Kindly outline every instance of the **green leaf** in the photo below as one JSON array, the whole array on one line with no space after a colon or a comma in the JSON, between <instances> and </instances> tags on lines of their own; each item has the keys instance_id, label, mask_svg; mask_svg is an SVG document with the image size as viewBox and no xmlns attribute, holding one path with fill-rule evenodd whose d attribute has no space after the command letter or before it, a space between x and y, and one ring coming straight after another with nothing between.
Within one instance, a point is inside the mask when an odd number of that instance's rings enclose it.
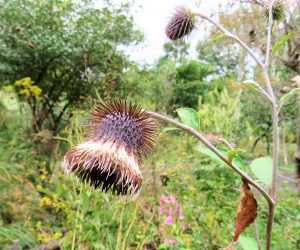
<instances>
[{"instance_id":1,"label":"green leaf","mask_svg":"<svg viewBox=\"0 0 300 250\"><path fill-rule=\"evenodd\" d=\"M274 44L273 49L270 56L272 58L288 41L289 40L296 35L300 33L298 32L293 32L291 33L290 33L282 37L282 39Z\"/></svg>"},{"instance_id":2,"label":"green leaf","mask_svg":"<svg viewBox=\"0 0 300 250\"><path fill-rule=\"evenodd\" d=\"M219 35L212 38L211 41L210 40L206 46L209 47L213 45L214 43L222 41L225 39L229 38L231 37L225 34L221 34L223 35Z\"/></svg>"},{"instance_id":3,"label":"green leaf","mask_svg":"<svg viewBox=\"0 0 300 250\"><path fill-rule=\"evenodd\" d=\"M222 160L210 149L206 147L203 147L199 145L195 147L196 150L205 155L210 157L211 159L215 160L219 163L225 165L226 163ZM221 153L223 156L227 158L227 157L226 153L227 154L226 150L220 149L218 149Z\"/></svg>"},{"instance_id":4,"label":"green leaf","mask_svg":"<svg viewBox=\"0 0 300 250\"><path fill-rule=\"evenodd\" d=\"M222 165L226 165L226 163L222 160L212 151L209 148L200 146L201 145L198 145L194 148L199 152L208 156L212 159L216 161L220 164ZM241 169L244 170L246 169L246 166L243 159L240 157L236 155L235 155L232 160L232 163ZM229 151L226 150L222 148L217 148L220 152L225 158L229 158L227 156Z\"/></svg>"},{"instance_id":5,"label":"green leaf","mask_svg":"<svg viewBox=\"0 0 300 250\"><path fill-rule=\"evenodd\" d=\"M294 89L287 93L281 96L279 104L279 108L280 110L282 106L293 96L300 93L300 88L294 88Z\"/></svg>"},{"instance_id":6,"label":"green leaf","mask_svg":"<svg viewBox=\"0 0 300 250\"><path fill-rule=\"evenodd\" d=\"M252 80L246 80L241 83L244 85L248 88L255 91L260 91L259 88L259 84L256 82Z\"/></svg>"},{"instance_id":7,"label":"green leaf","mask_svg":"<svg viewBox=\"0 0 300 250\"><path fill-rule=\"evenodd\" d=\"M261 94L266 95L263 92L263 91L260 85L256 82L252 80L245 80L247 81L243 81L242 84L250 90L254 92L257 92Z\"/></svg>"},{"instance_id":8,"label":"green leaf","mask_svg":"<svg viewBox=\"0 0 300 250\"><path fill-rule=\"evenodd\" d=\"M198 114L194 109L190 108L179 108L175 110L178 114L182 122L183 123L193 128L198 131L200 130L200 120Z\"/></svg>"},{"instance_id":9,"label":"green leaf","mask_svg":"<svg viewBox=\"0 0 300 250\"><path fill-rule=\"evenodd\" d=\"M270 186L272 182L273 166L273 160L271 157L267 156L265 157L261 157L256 159L251 162L250 167L250 168L257 178L257 179L261 181L265 184L269 186Z\"/></svg>"},{"instance_id":10,"label":"green leaf","mask_svg":"<svg viewBox=\"0 0 300 250\"><path fill-rule=\"evenodd\" d=\"M258 250L258 248L256 240L253 238L248 237L241 235L239 237L239 245L245 250Z\"/></svg>"},{"instance_id":11,"label":"green leaf","mask_svg":"<svg viewBox=\"0 0 300 250\"><path fill-rule=\"evenodd\" d=\"M161 243L158 248L158 250L163 249L165 249L169 247L171 245L168 243Z\"/></svg>"},{"instance_id":12,"label":"green leaf","mask_svg":"<svg viewBox=\"0 0 300 250\"><path fill-rule=\"evenodd\" d=\"M244 151L238 148L235 149L231 150L230 149L227 153L227 155L230 162L232 162L233 157L243 152Z\"/></svg>"}]
</instances>

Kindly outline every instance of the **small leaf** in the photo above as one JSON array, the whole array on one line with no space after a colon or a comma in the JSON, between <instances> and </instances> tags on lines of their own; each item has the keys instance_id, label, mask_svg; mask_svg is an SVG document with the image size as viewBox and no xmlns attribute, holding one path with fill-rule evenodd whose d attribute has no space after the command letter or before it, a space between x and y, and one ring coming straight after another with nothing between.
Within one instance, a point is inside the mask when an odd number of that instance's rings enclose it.
<instances>
[{"instance_id":1,"label":"small leaf","mask_svg":"<svg viewBox=\"0 0 300 250\"><path fill-rule=\"evenodd\" d=\"M254 92L257 92L261 94L266 95L265 91L262 88L258 83L252 80L245 80L247 81L243 81L242 84L250 90Z\"/></svg>"},{"instance_id":2,"label":"small leaf","mask_svg":"<svg viewBox=\"0 0 300 250\"><path fill-rule=\"evenodd\" d=\"M221 34L221 35L216 36L211 39L212 40L208 42L206 46L207 47L209 47L213 45L214 43L222 41L225 39L229 38L231 37L225 34Z\"/></svg>"},{"instance_id":3,"label":"small leaf","mask_svg":"<svg viewBox=\"0 0 300 250\"><path fill-rule=\"evenodd\" d=\"M190 108L179 108L175 110L178 114L182 122L183 123L193 128L198 131L200 130L200 120L198 114L194 109Z\"/></svg>"},{"instance_id":4,"label":"small leaf","mask_svg":"<svg viewBox=\"0 0 300 250\"><path fill-rule=\"evenodd\" d=\"M251 162L250 167L250 168L257 178L264 183L269 186L270 186L272 182L273 166L273 160L271 157L267 156L268 157L261 157L256 159Z\"/></svg>"},{"instance_id":5,"label":"small leaf","mask_svg":"<svg viewBox=\"0 0 300 250\"><path fill-rule=\"evenodd\" d=\"M270 56L272 58L288 41L289 40L295 36L296 35L300 33L298 32L294 32L290 33L282 37L282 39L274 44L273 49Z\"/></svg>"},{"instance_id":6,"label":"small leaf","mask_svg":"<svg viewBox=\"0 0 300 250\"><path fill-rule=\"evenodd\" d=\"M280 107L279 108L280 110L282 106L293 96L300 93L300 88L294 88L294 89L287 93L281 96L279 104Z\"/></svg>"},{"instance_id":7,"label":"small leaf","mask_svg":"<svg viewBox=\"0 0 300 250\"><path fill-rule=\"evenodd\" d=\"M241 193L240 202L237 215L235 221L235 226L234 224L235 230L233 240L234 243L238 242L239 236L249 225L255 221L257 214L257 202L254 197L252 191L249 186L246 180L243 180L242 188Z\"/></svg>"},{"instance_id":8,"label":"small leaf","mask_svg":"<svg viewBox=\"0 0 300 250\"><path fill-rule=\"evenodd\" d=\"M258 248L257 241L253 238L248 237L244 236L241 235L239 238L239 243L244 250L258 250Z\"/></svg>"},{"instance_id":9,"label":"small leaf","mask_svg":"<svg viewBox=\"0 0 300 250\"><path fill-rule=\"evenodd\" d=\"M199 152L208 156L212 159L216 161L220 164L222 165L226 165L226 163L222 160L212 151L209 148L198 145L194 148ZM246 166L243 159L237 155L233 157L232 162L235 165L241 169L244 170L246 169ZM222 148L218 148L220 147L217 148L224 157L227 158L228 151Z\"/></svg>"},{"instance_id":10,"label":"small leaf","mask_svg":"<svg viewBox=\"0 0 300 250\"><path fill-rule=\"evenodd\" d=\"M243 152L244 151L238 148L235 149L231 150L230 149L227 153L227 155L230 162L232 162L233 157Z\"/></svg>"}]
</instances>

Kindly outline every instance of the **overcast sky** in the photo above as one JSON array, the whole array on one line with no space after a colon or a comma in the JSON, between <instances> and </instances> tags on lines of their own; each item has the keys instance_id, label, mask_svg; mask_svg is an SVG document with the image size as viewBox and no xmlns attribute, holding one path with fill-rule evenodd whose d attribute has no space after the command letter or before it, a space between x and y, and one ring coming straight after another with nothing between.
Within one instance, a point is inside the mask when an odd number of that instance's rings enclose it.
<instances>
[{"instance_id":1,"label":"overcast sky","mask_svg":"<svg viewBox=\"0 0 300 250\"><path fill-rule=\"evenodd\" d=\"M166 37L164 32L166 24L168 21L170 16L174 11L177 6L190 6L204 10L206 13L210 13L213 9L217 9L220 3L226 3L226 0L202 0L199 6L196 6L196 0L135 0L136 3L134 9L134 18L137 25L139 29L143 31L145 35L145 40L143 44L133 48L126 53L129 53L131 58L136 61L142 63L152 63L162 55L163 49L163 44L169 40ZM121 2L125 1L119 0Z\"/></svg>"}]
</instances>

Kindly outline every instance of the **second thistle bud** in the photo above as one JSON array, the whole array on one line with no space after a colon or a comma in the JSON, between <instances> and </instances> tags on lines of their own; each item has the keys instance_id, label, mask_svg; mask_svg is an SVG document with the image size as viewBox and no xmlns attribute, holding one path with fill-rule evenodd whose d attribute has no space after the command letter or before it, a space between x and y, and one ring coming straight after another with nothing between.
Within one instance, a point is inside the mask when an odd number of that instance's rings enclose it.
<instances>
[{"instance_id":1,"label":"second thistle bud","mask_svg":"<svg viewBox=\"0 0 300 250\"><path fill-rule=\"evenodd\" d=\"M167 25L166 29L166 33L167 37L171 40L178 40L190 34L196 27L196 19L195 14L191 12L188 8L184 7L178 7Z\"/></svg>"}]
</instances>

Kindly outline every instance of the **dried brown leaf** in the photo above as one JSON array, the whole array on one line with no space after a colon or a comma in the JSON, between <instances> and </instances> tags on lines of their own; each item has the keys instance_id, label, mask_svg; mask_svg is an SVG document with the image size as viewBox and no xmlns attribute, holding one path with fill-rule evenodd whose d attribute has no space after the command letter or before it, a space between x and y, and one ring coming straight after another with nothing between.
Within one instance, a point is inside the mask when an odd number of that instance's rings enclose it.
<instances>
[{"instance_id":1,"label":"dried brown leaf","mask_svg":"<svg viewBox=\"0 0 300 250\"><path fill-rule=\"evenodd\" d=\"M235 244L238 240L239 235L252 223L255 221L257 214L257 202L254 197L253 193L248 184L246 180L243 179L240 201L237 215L235 219L235 231L233 241Z\"/></svg>"}]
</instances>

